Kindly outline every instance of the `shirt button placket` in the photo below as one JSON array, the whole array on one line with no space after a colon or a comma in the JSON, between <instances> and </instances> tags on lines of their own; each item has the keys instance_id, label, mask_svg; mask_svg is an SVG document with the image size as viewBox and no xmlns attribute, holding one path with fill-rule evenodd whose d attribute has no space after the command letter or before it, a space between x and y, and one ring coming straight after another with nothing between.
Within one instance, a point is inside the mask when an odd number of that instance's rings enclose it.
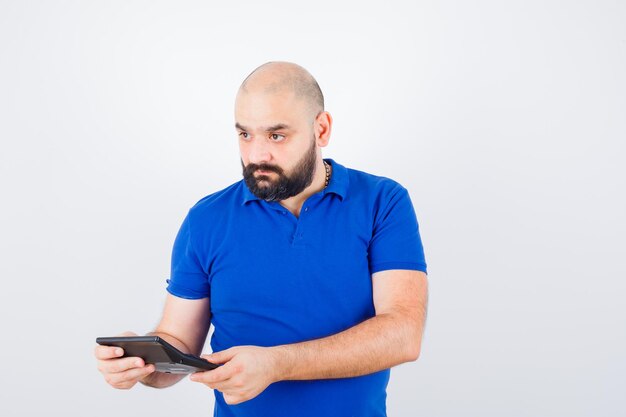
<instances>
[{"instance_id":1,"label":"shirt button placket","mask_svg":"<svg viewBox=\"0 0 626 417\"><path fill-rule=\"evenodd\" d=\"M301 212L300 216L298 220L296 229L295 233L293 237L293 242L295 245L297 241L301 241L303 239L303 235L302 230L301 232L302 226L303 216L305 212L308 212L308 207L304 207L304 208Z\"/></svg>"}]
</instances>

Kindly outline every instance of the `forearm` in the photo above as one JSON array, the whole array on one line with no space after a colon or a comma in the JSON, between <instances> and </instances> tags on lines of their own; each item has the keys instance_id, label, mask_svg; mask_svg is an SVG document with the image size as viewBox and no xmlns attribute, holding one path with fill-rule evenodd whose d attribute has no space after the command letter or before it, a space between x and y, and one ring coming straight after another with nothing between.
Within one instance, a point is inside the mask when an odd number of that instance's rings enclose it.
<instances>
[{"instance_id":1,"label":"forearm","mask_svg":"<svg viewBox=\"0 0 626 417\"><path fill-rule=\"evenodd\" d=\"M344 331L328 337L305 342L274 347L278 363L278 380L298 380L339 378L359 376L390 368L401 363L416 360L419 356L424 320L424 316L417 320L401 314L380 314Z\"/></svg>"},{"instance_id":2,"label":"forearm","mask_svg":"<svg viewBox=\"0 0 626 417\"><path fill-rule=\"evenodd\" d=\"M163 388L171 386L183 379L186 375L182 374L170 374L162 372L157 372L155 371L139 381L144 385L155 388ZM188 347L182 342L169 334L160 332L152 332L145 334L148 336L158 336L160 337L173 346L185 353L189 353L190 351Z\"/></svg>"}]
</instances>

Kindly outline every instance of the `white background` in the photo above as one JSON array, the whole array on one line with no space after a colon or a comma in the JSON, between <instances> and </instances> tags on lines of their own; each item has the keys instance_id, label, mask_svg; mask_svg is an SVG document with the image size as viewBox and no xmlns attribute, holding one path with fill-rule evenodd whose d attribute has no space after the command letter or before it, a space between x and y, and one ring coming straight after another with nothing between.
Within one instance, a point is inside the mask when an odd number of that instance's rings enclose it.
<instances>
[{"instance_id":1,"label":"white background","mask_svg":"<svg viewBox=\"0 0 626 417\"><path fill-rule=\"evenodd\" d=\"M164 391L138 386L127 392L106 386L93 359L94 338L124 331L149 332L160 318L173 240L187 209L202 197L241 179L233 110L237 86L256 66L271 60L288 60L304 66L318 79L335 122L330 145L323 153L346 166L395 179L408 188L419 220L429 269L430 308L421 358L393 369L388 392L389 416L624 416L625 359L626 223L626 7L623 1L506 1L352 2L32 1L0 1L0 304L2 361L0 415L5 416L212 415L213 392L186 380Z\"/></svg>"}]
</instances>

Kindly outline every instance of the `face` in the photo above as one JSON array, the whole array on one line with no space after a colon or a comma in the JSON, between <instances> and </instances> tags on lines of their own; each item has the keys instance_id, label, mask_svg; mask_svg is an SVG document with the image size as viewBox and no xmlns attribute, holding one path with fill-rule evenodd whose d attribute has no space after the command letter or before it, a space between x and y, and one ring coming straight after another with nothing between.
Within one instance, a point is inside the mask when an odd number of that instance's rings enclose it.
<instances>
[{"instance_id":1,"label":"face","mask_svg":"<svg viewBox=\"0 0 626 417\"><path fill-rule=\"evenodd\" d=\"M268 201L280 201L299 194L312 183L318 155L317 146L313 129L313 122L302 101L293 99L288 93L256 94L240 92L237 97L235 111L236 125L239 141L244 180L251 192L259 198Z\"/></svg>"},{"instance_id":2,"label":"face","mask_svg":"<svg viewBox=\"0 0 626 417\"><path fill-rule=\"evenodd\" d=\"M299 194L312 183L316 165L316 146L314 138L310 142L311 146L296 165L289 176L285 175L284 171L280 166L267 164L263 163L259 165L250 162L247 166L242 162L243 174L245 182L252 193L259 198L269 201L280 201ZM277 174L278 178L273 178L269 174L273 172Z\"/></svg>"}]
</instances>

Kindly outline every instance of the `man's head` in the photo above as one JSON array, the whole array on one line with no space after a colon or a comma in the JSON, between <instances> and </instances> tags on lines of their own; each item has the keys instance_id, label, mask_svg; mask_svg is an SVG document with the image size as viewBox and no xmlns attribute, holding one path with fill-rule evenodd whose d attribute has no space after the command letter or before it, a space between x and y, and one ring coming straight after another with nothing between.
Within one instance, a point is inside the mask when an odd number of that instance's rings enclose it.
<instances>
[{"instance_id":1,"label":"man's head","mask_svg":"<svg viewBox=\"0 0 626 417\"><path fill-rule=\"evenodd\" d=\"M270 201L279 201L297 195L310 185L317 168L321 162L321 152L319 148L328 145L332 120L329 113L324 111L324 99L317 82L304 68L290 62L268 62L255 69L243 82L237 94L235 105L235 116L244 178L249 188L257 197Z\"/></svg>"}]
</instances>

